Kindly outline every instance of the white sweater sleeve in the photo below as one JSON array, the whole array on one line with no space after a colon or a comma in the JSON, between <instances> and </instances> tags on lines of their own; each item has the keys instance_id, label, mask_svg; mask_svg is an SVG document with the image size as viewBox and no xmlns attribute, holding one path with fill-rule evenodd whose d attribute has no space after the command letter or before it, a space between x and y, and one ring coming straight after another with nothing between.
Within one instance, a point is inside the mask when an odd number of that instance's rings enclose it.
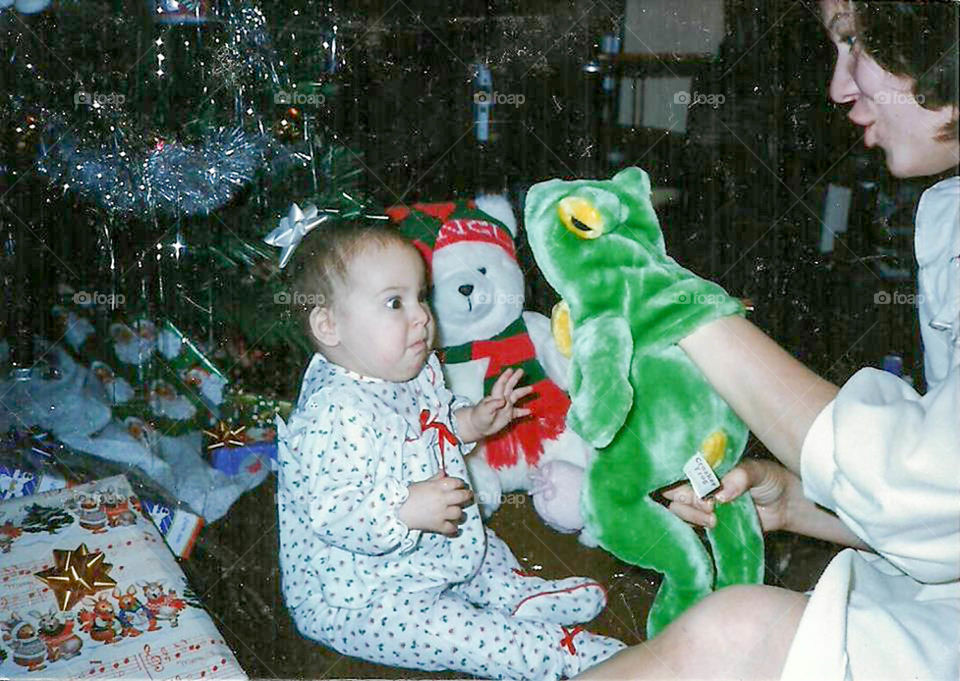
<instances>
[{"instance_id":1,"label":"white sweater sleeve","mask_svg":"<svg viewBox=\"0 0 960 681\"><path fill-rule=\"evenodd\" d=\"M946 380L922 397L898 377L875 369L864 369L855 374L817 418L806 437L802 450L801 468L806 496L837 513L838 517L867 544L900 569L921 582L934 583L960 579L960 367L955 367Z\"/></svg>"}]
</instances>

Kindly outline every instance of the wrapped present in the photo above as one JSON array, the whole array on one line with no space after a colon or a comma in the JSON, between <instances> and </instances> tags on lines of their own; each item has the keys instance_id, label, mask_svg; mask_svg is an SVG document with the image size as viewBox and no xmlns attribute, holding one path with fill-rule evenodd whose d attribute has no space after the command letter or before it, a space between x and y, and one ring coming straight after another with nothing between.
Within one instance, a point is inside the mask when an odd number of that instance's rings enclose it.
<instances>
[{"instance_id":1,"label":"wrapped present","mask_svg":"<svg viewBox=\"0 0 960 681\"><path fill-rule=\"evenodd\" d=\"M88 321L90 295L65 290L54 316L62 322L64 339L71 328L75 333L67 340L53 344L38 339L37 355L46 359L31 370L29 380L0 380L0 434L11 428L36 427L47 430L71 449L135 470L149 478L163 493L185 504L194 515L212 523L222 517L239 495L261 483L269 472L269 460L257 455L248 462L240 461L230 475L211 466L200 432L217 426L228 381L197 345L169 321L158 325L146 317L122 319L114 309L108 321L93 314L96 324ZM97 334L104 322L109 323L109 334ZM174 547L178 554L189 547Z\"/></svg>"},{"instance_id":2,"label":"wrapped present","mask_svg":"<svg viewBox=\"0 0 960 681\"><path fill-rule=\"evenodd\" d=\"M27 430L10 430L0 441L0 501L71 487L103 475L104 463L73 451L51 437L47 432L34 428ZM142 479L138 487L143 510L154 523L170 548L179 558L188 559L204 523L203 518L167 498L154 486L144 488ZM100 475L91 475L90 468L98 469Z\"/></svg>"},{"instance_id":3,"label":"wrapped present","mask_svg":"<svg viewBox=\"0 0 960 681\"><path fill-rule=\"evenodd\" d=\"M211 465L215 469L232 476L246 471L251 473L251 467L267 465L271 470L275 470L277 455L276 430L273 426L246 428L245 426L233 427L221 421L214 429L203 431L206 438L206 447Z\"/></svg>"},{"instance_id":4,"label":"wrapped present","mask_svg":"<svg viewBox=\"0 0 960 681\"><path fill-rule=\"evenodd\" d=\"M184 509L174 507L161 501L144 499L141 503L142 513L154 523L170 549L180 558L188 559L198 536L204 524L203 519ZM52 472L37 473L0 464L0 501L3 501L66 488L72 485L65 478Z\"/></svg>"},{"instance_id":5,"label":"wrapped present","mask_svg":"<svg viewBox=\"0 0 960 681\"><path fill-rule=\"evenodd\" d=\"M154 523L170 549L179 557L185 560L189 558L198 536L204 524L203 518L182 508L175 508L161 502L144 499L141 503L142 510Z\"/></svg>"},{"instance_id":6,"label":"wrapped present","mask_svg":"<svg viewBox=\"0 0 960 681\"><path fill-rule=\"evenodd\" d=\"M247 678L201 603L191 591L179 567L124 476L117 476L69 488L0 502L0 535L9 538L0 556L3 597L0 601L0 677L60 678L79 679L126 676L136 678Z\"/></svg>"},{"instance_id":7,"label":"wrapped present","mask_svg":"<svg viewBox=\"0 0 960 681\"><path fill-rule=\"evenodd\" d=\"M130 323L116 322L109 327L116 364L92 363L91 368L102 384L114 408L114 415L120 419L136 417L153 422L158 430L173 435L178 435L210 425L217 420L228 379L192 340L168 320L159 329L149 319L137 319Z\"/></svg>"},{"instance_id":8,"label":"wrapped present","mask_svg":"<svg viewBox=\"0 0 960 681\"><path fill-rule=\"evenodd\" d=\"M89 392L101 402L113 408L113 416L120 420L134 416L152 422L163 432L176 436L205 427L217 420L228 379L193 340L170 321L157 322L146 316L121 317L116 310L105 310L102 305L90 305L100 299L100 295L63 288L60 303L51 309L59 337L63 338L75 363L90 367ZM106 334L97 335L98 324L101 329L108 325Z\"/></svg>"},{"instance_id":9,"label":"wrapped present","mask_svg":"<svg viewBox=\"0 0 960 681\"><path fill-rule=\"evenodd\" d=\"M213 426L204 430L206 451L211 464L216 469L230 475L238 475L261 463L275 470L277 451L275 422L278 415L286 419L292 410L292 403L258 394L231 389L227 394L223 406L224 419Z\"/></svg>"},{"instance_id":10,"label":"wrapped present","mask_svg":"<svg viewBox=\"0 0 960 681\"><path fill-rule=\"evenodd\" d=\"M0 464L0 501L21 497L52 490L57 490L67 487L67 480L53 473L37 474L23 469L11 467Z\"/></svg>"}]
</instances>

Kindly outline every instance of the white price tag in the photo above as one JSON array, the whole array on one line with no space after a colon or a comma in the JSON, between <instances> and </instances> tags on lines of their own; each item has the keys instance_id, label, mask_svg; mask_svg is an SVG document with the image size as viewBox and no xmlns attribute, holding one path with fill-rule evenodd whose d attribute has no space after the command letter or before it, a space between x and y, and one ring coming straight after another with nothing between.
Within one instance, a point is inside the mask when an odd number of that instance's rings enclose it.
<instances>
[{"instance_id":1,"label":"white price tag","mask_svg":"<svg viewBox=\"0 0 960 681\"><path fill-rule=\"evenodd\" d=\"M686 476L698 497L702 499L706 497L717 490L721 485L720 481L702 455L698 452L684 465L683 470Z\"/></svg>"}]
</instances>

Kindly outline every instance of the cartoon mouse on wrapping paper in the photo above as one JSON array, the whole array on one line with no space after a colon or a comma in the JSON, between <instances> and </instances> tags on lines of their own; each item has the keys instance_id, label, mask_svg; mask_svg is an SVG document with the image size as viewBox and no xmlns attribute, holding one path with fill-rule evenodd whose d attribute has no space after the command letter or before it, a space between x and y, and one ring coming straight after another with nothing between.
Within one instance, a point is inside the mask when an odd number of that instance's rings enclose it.
<instances>
[{"instance_id":1,"label":"cartoon mouse on wrapping paper","mask_svg":"<svg viewBox=\"0 0 960 681\"><path fill-rule=\"evenodd\" d=\"M0 626L3 630L2 639L11 649L14 663L25 668L30 672L38 671L46 668L45 661L48 653L46 644L41 640L35 627L27 621L21 619L17 613L11 613L10 619L0 622Z\"/></svg>"}]
</instances>

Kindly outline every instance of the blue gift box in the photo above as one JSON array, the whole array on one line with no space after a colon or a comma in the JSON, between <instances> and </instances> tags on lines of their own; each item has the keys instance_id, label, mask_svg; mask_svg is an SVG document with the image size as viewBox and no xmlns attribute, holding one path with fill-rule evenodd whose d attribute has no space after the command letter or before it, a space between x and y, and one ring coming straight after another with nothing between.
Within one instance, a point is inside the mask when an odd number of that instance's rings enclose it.
<instances>
[{"instance_id":1,"label":"blue gift box","mask_svg":"<svg viewBox=\"0 0 960 681\"><path fill-rule=\"evenodd\" d=\"M272 471L276 469L277 447L276 442L259 442L237 447L221 447L211 451L210 456L210 463L216 469L229 475L236 475L241 472L243 466L269 465Z\"/></svg>"}]
</instances>

